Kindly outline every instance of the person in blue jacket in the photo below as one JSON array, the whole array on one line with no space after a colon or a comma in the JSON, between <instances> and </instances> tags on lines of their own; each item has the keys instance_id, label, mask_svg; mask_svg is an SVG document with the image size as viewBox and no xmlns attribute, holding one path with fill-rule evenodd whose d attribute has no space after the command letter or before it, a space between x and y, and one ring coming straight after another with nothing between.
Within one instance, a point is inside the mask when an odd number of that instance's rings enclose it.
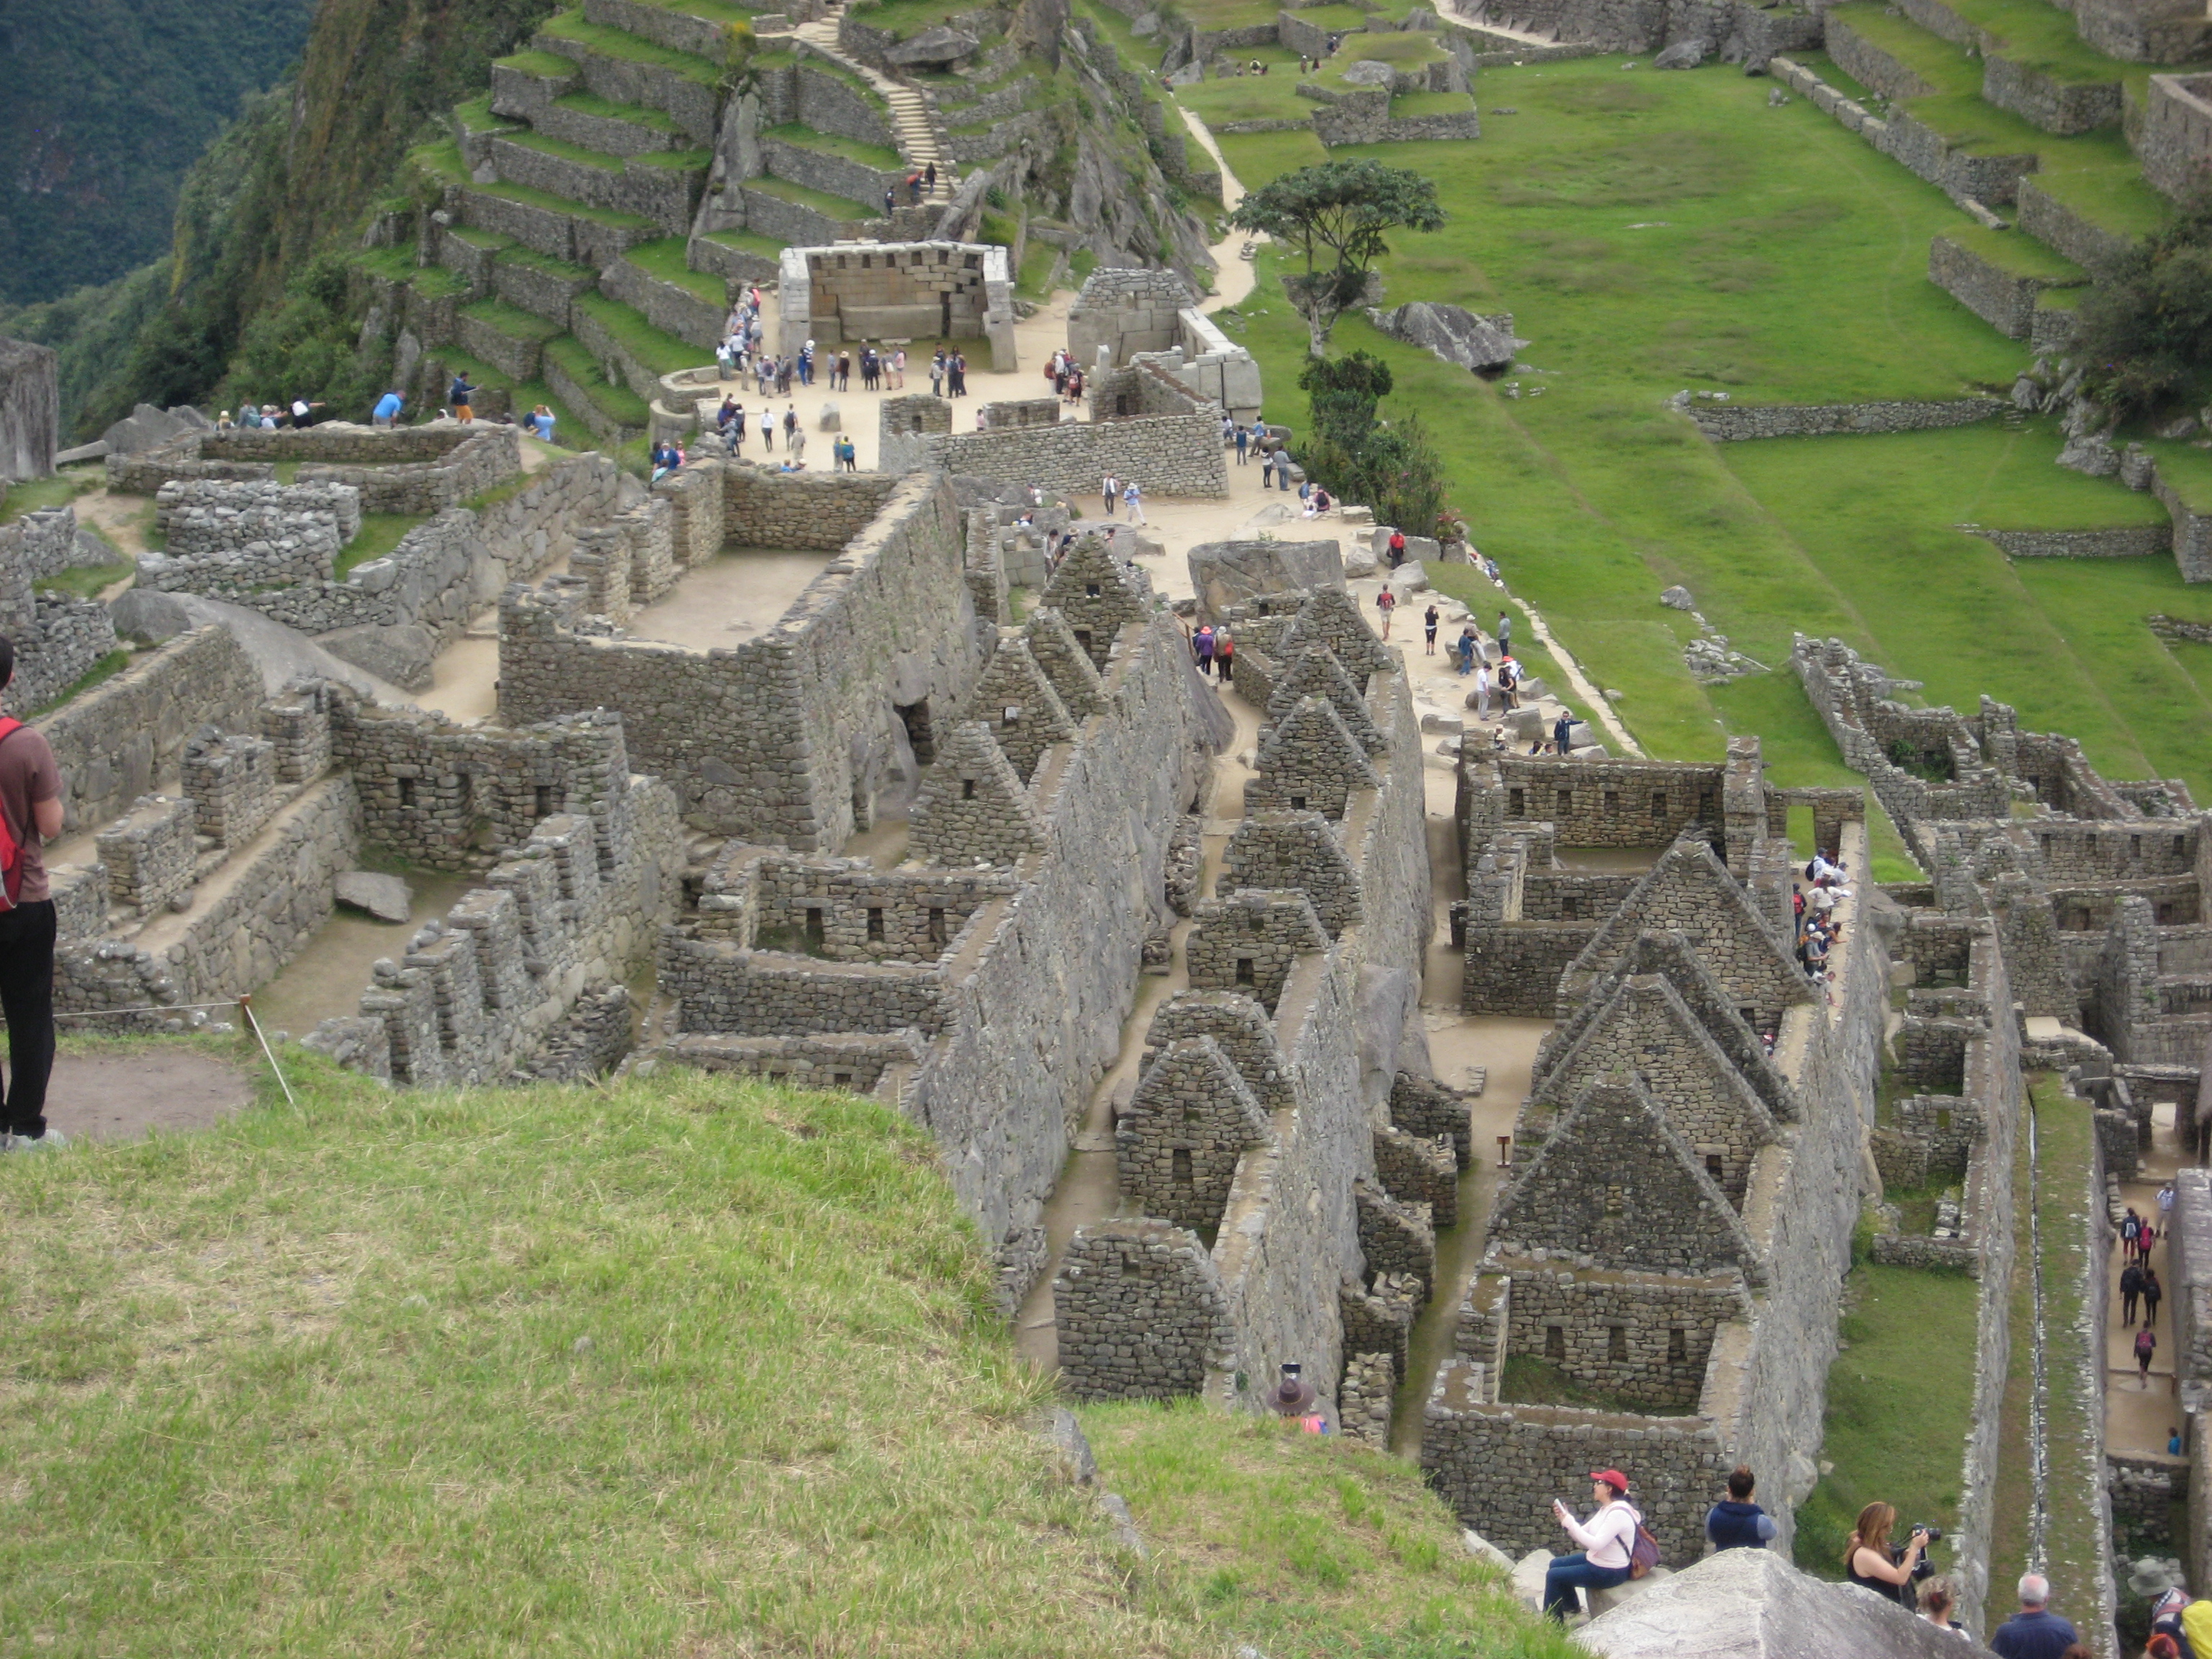
<instances>
[{"instance_id":1,"label":"person in blue jacket","mask_svg":"<svg viewBox=\"0 0 2212 1659\"><path fill-rule=\"evenodd\" d=\"M1778 1533L1777 1522L1753 1500L1756 1479L1749 1467L1737 1466L1728 1477L1729 1498L1715 1504L1708 1513L1705 1530L1715 1552L1735 1548L1763 1548Z\"/></svg>"}]
</instances>

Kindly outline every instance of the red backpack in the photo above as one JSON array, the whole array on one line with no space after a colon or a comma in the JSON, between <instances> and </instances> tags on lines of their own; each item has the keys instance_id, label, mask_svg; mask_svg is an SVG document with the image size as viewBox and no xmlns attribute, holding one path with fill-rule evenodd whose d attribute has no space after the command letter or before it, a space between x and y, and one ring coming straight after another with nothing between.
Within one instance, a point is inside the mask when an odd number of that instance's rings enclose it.
<instances>
[{"instance_id":1,"label":"red backpack","mask_svg":"<svg viewBox=\"0 0 2212 1659\"><path fill-rule=\"evenodd\" d=\"M0 814L0 912L12 910L18 904L23 875L22 850L9 826L3 814ZM0 717L0 744L23 727L23 722L11 717Z\"/></svg>"}]
</instances>

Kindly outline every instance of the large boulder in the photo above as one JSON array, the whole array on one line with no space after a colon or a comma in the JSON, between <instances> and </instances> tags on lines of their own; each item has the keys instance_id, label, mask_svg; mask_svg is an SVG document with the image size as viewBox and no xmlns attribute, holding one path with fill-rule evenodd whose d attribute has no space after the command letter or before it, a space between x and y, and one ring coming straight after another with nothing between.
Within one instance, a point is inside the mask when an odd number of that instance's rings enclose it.
<instances>
[{"instance_id":1,"label":"large boulder","mask_svg":"<svg viewBox=\"0 0 2212 1659\"><path fill-rule=\"evenodd\" d=\"M1443 360L1480 373L1507 368L1527 342L1514 336L1512 314L1480 315L1454 306L1413 301L1388 311L1370 307L1367 313L1370 322L1387 335L1427 349Z\"/></svg>"},{"instance_id":2,"label":"large boulder","mask_svg":"<svg viewBox=\"0 0 2212 1659\"><path fill-rule=\"evenodd\" d=\"M1734 1549L1711 1555L1593 1619L1576 1637L1582 1646L1608 1659L1963 1659L1987 1651L1916 1618L1894 1603L1858 1587L1816 1580L1768 1550Z\"/></svg>"},{"instance_id":3,"label":"large boulder","mask_svg":"<svg viewBox=\"0 0 2212 1659\"><path fill-rule=\"evenodd\" d=\"M1217 619L1227 608L1272 594L1344 585L1344 563L1337 540L1304 541L1237 540L1198 544L1188 550L1188 566L1201 617Z\"/></svg>"},{"instance_id":4,"label":"large boulder","mask_svg":"<svg viewBox=\"0 0 2212 1659\"><path fill-rule=\"evenodd\" d=\"M1361 59L1349 65L1342 71L1340 78L1344 84L1352 86L1389 88L1394 84L1395 71L1391 64L1378 60Z\"/></svg>"},{"instance_id":5,"label":"large boulder","mask_svg":"<svg viewBox=\"0 0 2212 1659\"><path fill-rule=\"evenodd\" d=\"M1660 70L1686 70L1698 67L1714 52L1713 42L1704 38L1693 37L1672 43L1654 58L1652 67Z\"/></svg>"},{"instance_id":6,"label":"large boulder","mask_svg":"<svg viewBox=\"0 0 2212 1659\"><path fill-rule=\"evenodd\" d=\"M371 699L398 701L395 686L334 654L306 635L257 611L195 594L136 587L127 590L108 606L116 632L158 643L191 629L218 623L228 628L259 668L265 690L273 696L295 678L303 675L344 683Z\"/></svg>"},{"instance_id":7,"label":"large boulder","mask_svg":"<svg viewBox=\"0 0 2212 1659\"><path fill-rule=\"evenodd\" d=\"M437 641L432 630L420 623L365 624L334 630L315 636L315 643L338 658L406 690L420 692L432 688Z\"/></svg>"}]
</instances>

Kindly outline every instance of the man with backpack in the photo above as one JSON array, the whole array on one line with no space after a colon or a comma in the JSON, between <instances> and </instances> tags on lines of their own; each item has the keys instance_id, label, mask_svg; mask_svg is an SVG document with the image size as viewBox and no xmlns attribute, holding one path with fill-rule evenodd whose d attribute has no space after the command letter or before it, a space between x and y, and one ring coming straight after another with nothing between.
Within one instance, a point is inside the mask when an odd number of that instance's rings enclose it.
<instances>
[{"instance_id":1,"label":"man with backpack","mask_svg":"<svg viewBox=\"0 0 2212 1659\"><path fill-rule=\"evenodd\" d=\"M54 1054L52 988L57 925L40 843L60 835L64 816L60 775L45 736L11 718L0 719L0 1009L8 1024L9 1063L3 1116L0 1116L0 1150L25 1152L64 1146L67 1139L46 1125L43 1109ZM0 688L13 679L14 643L0 635Z\"/></svg>"},{"instance_id":2,"label":"man with backpack","mask_svg":"<svg viewBox=\"0 0 2212 1659\"><path fill-rule=\"evenodd\" d=\"M1618 1470L1606 1469L1592 1473L1593 1496L1599 1507L1586 1523L1577 1522L1564 1501L1553 1500L1554 1516L1583 1550L1552 1559L1547 1569L1542 1612L1562 1623L1577 1605L1577 1590L1610 1589L1641 1575L1633 1570L1650 1535L1643 1527L1640 1514L1626 1502L1628 1479ZM1650 1544L1644 1571L1656 1558L1656 1541Z\"/></svg>"}]
</instances>

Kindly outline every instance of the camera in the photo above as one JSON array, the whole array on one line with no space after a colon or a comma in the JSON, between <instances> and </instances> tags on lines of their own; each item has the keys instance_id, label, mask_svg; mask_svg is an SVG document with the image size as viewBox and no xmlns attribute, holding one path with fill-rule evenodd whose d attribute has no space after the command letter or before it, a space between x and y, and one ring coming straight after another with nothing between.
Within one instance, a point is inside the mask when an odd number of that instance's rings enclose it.
<instances>
[{"instance_id":1,"label":"camera","mask_svg":"<svg viewBox=\"0 0 2212 1659\"><path fill-rule=\"evenodd\" d=\"M1924 1551L1912 1570L1911 1577L1916 1582L1930 1577L1935 1570L1931 1552ZM1908 1539L1915 1532L1924 1533L1929 1546L1941 1541L1944 1535L1942 1528L1930 1524L1917 1524L1906 1531ZM1905 1551L1899 1548L1893 1550L1893 1559L1901 1562Z\"/></svg>"}]
</instances>

